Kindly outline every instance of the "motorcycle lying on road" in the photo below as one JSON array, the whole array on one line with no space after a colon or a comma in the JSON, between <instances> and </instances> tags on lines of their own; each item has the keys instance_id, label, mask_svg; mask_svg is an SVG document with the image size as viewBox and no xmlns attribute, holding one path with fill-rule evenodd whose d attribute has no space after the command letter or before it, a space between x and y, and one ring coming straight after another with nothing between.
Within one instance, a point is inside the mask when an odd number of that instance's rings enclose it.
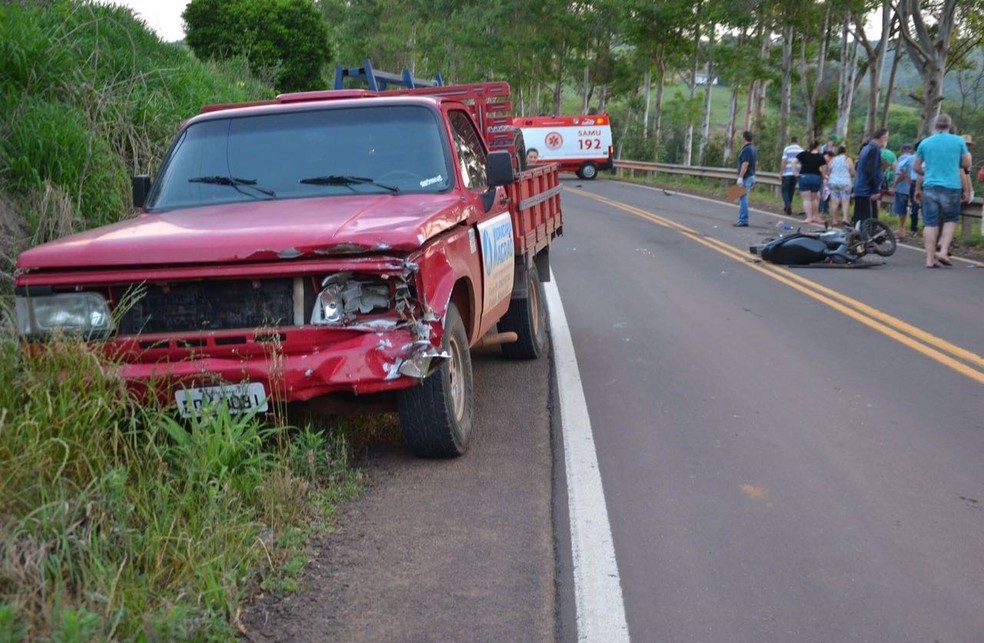
<instances>
[{"instance_id":1,"label":"motorcycle lying on road","mask_svg":"<svg viewBox=\"0 0 984 643\"><path fill-rule=\"evenodd\" d=\"M895 253L897 243L895 235L886 224L876 219L868 219L856 223L853 227L845 226L829 229L803 232L799 229L795 232L766 240L749 248L750 252L771 263L789 266L800 266L814 264L853 265L878 265L861 259L870 254L887 257Z\"/></svg>"}]
</instances>

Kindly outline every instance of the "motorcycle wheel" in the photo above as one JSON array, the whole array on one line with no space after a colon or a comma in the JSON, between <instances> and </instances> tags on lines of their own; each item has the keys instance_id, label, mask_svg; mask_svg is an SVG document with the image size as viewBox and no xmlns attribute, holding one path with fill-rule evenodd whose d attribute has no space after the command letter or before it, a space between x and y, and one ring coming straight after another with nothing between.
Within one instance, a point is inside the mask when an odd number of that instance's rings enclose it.
<instances>
[{"instance_id":1,"label":"motorcycle wheel","mask_svg":"<svg viewBox=\"0 0 984 643\"><path fill-rule=\"evenodd\" d=\"M897 241L895 236L890 227L882 221L875 219L868 219L863 222L861 233L866 246L873 252L878 255L884 257L890 256L895 253L897 246Z\"/></svg>"}]
</instances>

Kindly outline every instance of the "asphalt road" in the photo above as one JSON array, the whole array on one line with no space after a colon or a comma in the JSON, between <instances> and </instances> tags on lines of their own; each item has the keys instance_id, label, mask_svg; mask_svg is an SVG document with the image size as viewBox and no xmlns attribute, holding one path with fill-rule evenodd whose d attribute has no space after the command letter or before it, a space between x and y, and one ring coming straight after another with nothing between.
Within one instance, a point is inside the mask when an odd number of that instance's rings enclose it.
<instances>
[{"instance_id":1,"label":"asphalt road","mask_svg":"<svg viewBox=\"0 0 984 643\"><path fill-rule=\"evenodd\" d=\"M622 608L633 641L984 641L984 337L984 272L959 263L952 269L924 270L920 252L903 248L883 266L866 269L788 269L755 263L746 246L774 233L777 216L753 212L751 228L732 229L736 207L610 181L564 181L565 234L551 250L552 268L566 314L603 489L602 507L569 507L559 378L551 370L557 354L532 362L508 362L490 348L474 354L477 419L473 445L466 456L452 461L417 461L397 443L374 446L365 464L368 492L340 512L335 533L314 554L300 593L261 599L243 618L248 638L259 641L574 641L587 630L576 600L593 604L598 615ZM608 523L621 593L575 598L578 570L604 556L588 549L572 557L571 515L579 525Z\"/></svg>"},{"instance_id":2,"label":"asphalt road","mask_svg":"<svg viewBox=\"0 0 984 643\"><path fill-rule=\"evenodd\" d=\"M924 270L920 253L903 248L883 266L866 269L788 269L751 264L746 246L774 233L775 216L752 212L750 228L732 229L737 207L608 181L566 182L564 195L565 237L552 255L554 275L567 313L598 453L630 635L639 641L984 641L984 375L984 272L961 265L948 270Z\"/></svg>"}]
</instances>

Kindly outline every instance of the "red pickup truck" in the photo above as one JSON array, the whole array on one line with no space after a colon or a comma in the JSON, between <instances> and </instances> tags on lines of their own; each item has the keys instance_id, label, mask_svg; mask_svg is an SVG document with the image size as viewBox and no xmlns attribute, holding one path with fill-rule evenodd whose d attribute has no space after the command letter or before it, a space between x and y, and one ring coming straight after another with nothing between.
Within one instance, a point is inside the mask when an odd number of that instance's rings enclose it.
<instances>
[{"instance_id":1,"label":"red pickup truck","mask_svg":"<svg viewBox=\"0 0 984 643\"><path fill-rule=\"evenodd\" d=\"M333 395L394 394L409 447L422 457L453 457L466 451L473 425L471 347L482 341L500 343L505 357L536 359L544 349L545 323L541 281L549 278L549 245L563 231L557 165L521 169L509 117L509 86L503 82L384 91L331 90L282 95L273 100L250 104L209 106L182 126L156 178L134 177L135 218L39 246L20 254L15 284L18 329L28 341L41 342L55 333L75 333L102 345L134 389L154 388L187 417L200 413L203 407L223 400L234 411L265 412L271 403L302 402Z\"/></svg>"}]
</instances>

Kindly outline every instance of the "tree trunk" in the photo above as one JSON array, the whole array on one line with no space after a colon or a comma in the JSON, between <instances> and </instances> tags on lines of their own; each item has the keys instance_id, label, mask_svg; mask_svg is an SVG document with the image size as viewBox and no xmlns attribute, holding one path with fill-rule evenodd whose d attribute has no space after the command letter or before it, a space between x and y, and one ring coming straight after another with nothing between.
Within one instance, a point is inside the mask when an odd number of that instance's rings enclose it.
<instances>
[{"instance_id":1,"label":"tree trunk","mask_svg":"<svg viewBox=\"0 0 984 643\"><path fill-rule=\"evenodd\" d=\"M658 74L656 90L654 122L653 131L654 159L659 162L659 150L661 143L662 111L665 82L666 65L665 60L661 59L657 62L657 70Z\"/></svg>"},{"instance_id":2,"label":"tree trunk","mask_svg":"<svg viewBox=\"0 0 984 643\"><path fill-rule=\"evenodd\" d=\"M700 30L697 28L693 44L694 49L689 79L689 101L692 106L696 93L696 79L699 59L700 39ZM692 118L688 118L685 133L683 147L683 157L682 164L688 166L692 164L692 157L694 126Z\"/></svg>"},{"instance_id":3,"label":"tree trunk","mask_svg":"<svg viewBox=\"0 0 984 643\"><path fill-rule=\"evenodd\" d=\"M707 61L707 83L704 87L704 121L700 127L700 143L698 147L697 158L697 162L701 165L706 165L707 142L711 134L711 96L714 90L714 59L708 54ZM711 51L713 51L714 41L712 37L711 44Z\"/></svg>"},{"instance_id":4,"label":"tree trunk","mask_svg":"<svg viewBox=\"0 0 984 643\"><path fill-rule=\"evenodd\" d=\"M778 158L784 146L788 143L790 135L789 127L792 93L793 47L794 30L792 24L786 24L783 29L782 56L782 74L780 94L779 135L776 142L777 148L775 152Z\"/></svg>"},{"instance_id":5,"label":"tree trunk","mask_svg":"<svg viewBox=\"0 0 984 643\"><path fill-rule=\"evenodd\" d=\"M885 62L885 54L894 17L891 7L890 0L883 0L881 10L882 15L881 36L876 47L869 41L864 31L864 17L855 17L857 36L861 41L868 55L869 98L865 129L866 133L872 133L876 128L876 124L879 114L881 86L881 79Z\"/></svg>"},{"instance_id":6,"label":"tree trunk","mask_svg":"<svg viewBox=\"0 0 984 643\"><path fill-rule=\"evenodd\" d=\"M766 99L767 81L763 79L759 79L756 86L754 125L757 130L763 119ZM760 59L764 66L768 67L768 62L771 42L769 29L762 25L762 35L760 53Z\"/></svg>"},{"instance_id":7,"label":"tree trunk","mask_svg":"<svg viewBox=\"0 0 984 643\"><path fill-rule=\"evenodd\" d=\"M921 0L899 0L896 8L899 17L900 33L905 43L907 52L912 62L918 71L924 87L923 97L913 96L921 105L921 121L920 132L921 136L928 136L932 131L934 122L940 111L940 106L943 100L943 82L948 58L953 46L952 38L957 0L945 0L936 21L933 25L926 25L921 12Z\"/></svg>"},{"instance_id":8,"label":"tree trunk","mask_svg":"<svg viewBox=\"0 0 984 643\"><path fill-rule=\"evenodd\" d=\"M652 77L652 73L651 66L647 65L644 74L644 107L643 130L643 140L647 140L648 136L651 101Z\"/></svg>"},{"instance_id":9,"label":"tree trunk","mask_svg":"<svg viewBox=\"0 0 984 643\"><path fill-rule=\"evenodd\" d=\"M737 84L733 83L731 89L731 93L729 101L728 121L727 121L723 155L723 162L725 166L729 165L729 162L733 154L734 148L733 148L736 131L736 126L739 96L739 90Z\"/></svg>"},{"instance_id":10,"label":"tree trunk","mask_svg":"<svg viewBox=\"0 0 984 643\"><path fill-rule=\"evenodd\" d=\"M806 139L803 146L808 149L811 140L815 138L815 120L814 116L815 110L812 98L812 93L808 88L806 48L807 50L807 44L805 38L801 43L800 61L801 75L801 94L804 101L805 113L805 121Z\"/></svg>"},{"instance_id":11,"label":"tree trunk","mask_svg":"<svg viewBox=\"0 0 984 643\"><path fill-rule=\"evenodd\" d=\"M585 64L583 75L583 87L582 114L587 114L589 108L590 96L591 94L589 90L590 74L589 68L587 64Z\"/></svg>"},{"instance_id":12,"label":"tree trunk","mask_svg":"<svg viewBox=\"0 0 984 643\"><path fill-rule=\"evenodd\" d=\"M882 115L879 127L884 128L888 128L889 111L893 95L897 73L901 60L901 51L902 53L901 38L895 44L893 59L887 87L885 88Z\"/></svg>"},{"instance_id":13,"label":"tree trunk","mask_svg":"<svg viewBox=\"0 0 984 643\"><path fill-rule=\"evenodd\" d=\"M553 116L559 116L561 111L561 100L563 84L562 78L558 76L553 92Z\"/></svg>"},{"instance_id":14,"label":"tree trunk","mask_svg":"<svg viewBox=\"0 0 984 643\"><path fill-rule=\"evenodd\" d=\"M850 39L850 23L852 19L849 14L842 27L841 46L841 66L838 90L838 115L835 128L835 132L842 140L846 140L847 134L849 129L850 115L853 104L853 99L859 80L857 72L860 47L858 39Z\"/></svg>"}]
</instances>

